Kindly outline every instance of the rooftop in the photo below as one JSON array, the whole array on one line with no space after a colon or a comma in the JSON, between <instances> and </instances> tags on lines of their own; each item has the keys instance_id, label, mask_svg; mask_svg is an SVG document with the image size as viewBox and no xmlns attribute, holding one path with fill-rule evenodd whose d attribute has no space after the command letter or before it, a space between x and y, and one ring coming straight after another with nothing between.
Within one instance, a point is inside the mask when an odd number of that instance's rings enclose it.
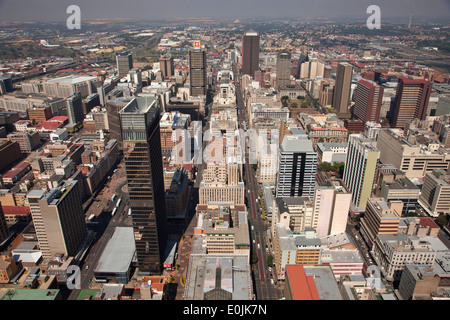
<instances>
[{"instance_id":1,"label":"rooftop","mask_svg":"<svg viewBox=\"0 0 450 320\"><path fill-rule=\"evenodd\" d=\"M126 272L130 266L132 260L136 250L136 244L135 246L133 227L116 227L115 231L104 250L101 256L94 273L105 273L110 272L115 273L122 272Z\"/></svg>"},{"instance_id":2,"label":"rooftop","mask_svg":"<svg viewBox=\"0 0 450 320\"><path fill-rule=\"evenodd\" d=\"M314 151L313 146L311 141L309 140L307 135L297 134L299 135L286 135L283 140L283 141L280 145L280 150L283 152L296 152L313 153Z\"/></svg>"}]
</instances>

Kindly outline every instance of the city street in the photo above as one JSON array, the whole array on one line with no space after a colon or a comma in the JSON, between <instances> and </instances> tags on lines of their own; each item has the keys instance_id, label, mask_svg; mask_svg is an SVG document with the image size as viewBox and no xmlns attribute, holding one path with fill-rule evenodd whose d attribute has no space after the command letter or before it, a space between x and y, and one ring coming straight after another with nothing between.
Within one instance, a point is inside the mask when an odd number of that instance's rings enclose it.
<instances>
[{"instance_id":1,"label":"city street","mask_svg":"<svg viewBox=\"0 0 450 320\"><path fill-rule=\"evenodd\" d=\"M125 168L117 168L117 171L111 175L111 178L97 195L86 213L86 218L95 213L94 221L99 223L93 229L97 234L96 239L87 254L82 265L80 265L81 271L81 289L101 288L94 280L94 271L103 252L109 240L112 236L116 227L126 226L131 227L131 217L127 216L128 206L128 194L126 188L126 179ZM69 300L76 300L81 290L74 289L69 296ZM120 205L117 209L113 218L111 214L116 205L118 199L122 199ZM111 198L113 194L118 194L112 203Z\"/></svg>"},{"instance_id":2,"label":"city street","mask_svg":"<svg viewBox=\"0 0 450 320\"><path fill-rule=\"evenodd\" d=\"M279 288L272 285L271 281L272 277L267 263L268 259L268 254L270 249L266 249L266 244L268 247L267 231L270 227L268 222L262 220L261 215L260 200L258 200L258 193L259 187L256 178L256 173L254 170L253 165L249 163L249 154L246 146L246 151L244 171L244 176L246 187L246 194L248 201L248 217L251 230L250 234L252 246L251 256L255 250L259 261L252 265L252 269L255 294L257 300L274 300L282 297L282 293ZM247 123L246 116L245 105L243 101L239 80L236 83L236 99L238 115L238 122L241 126ZM233 69L238 79L239 76L233 64ZM247 128L239 127L243 130Z\"/></svg>"}]
</instances>

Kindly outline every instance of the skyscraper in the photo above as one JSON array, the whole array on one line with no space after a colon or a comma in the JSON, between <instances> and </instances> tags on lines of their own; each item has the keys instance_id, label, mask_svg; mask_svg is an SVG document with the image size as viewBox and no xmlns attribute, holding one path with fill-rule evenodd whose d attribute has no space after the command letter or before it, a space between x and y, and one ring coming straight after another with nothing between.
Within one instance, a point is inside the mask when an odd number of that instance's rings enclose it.
<instances>
[{"instance_id":1,"label":"skyscraper","mask_svg":"<svg viewBox=\"0 0 450 320\"><path fill-rule=\"evenodd\" d=\"M118 76L121 77L126 77L128 73L133 67L133 59L131 54L127 52L123 52L116 55L116 63L118 71Z\"/></svg>"},{"instance_id":2,"label":"skyscraper","mask_svg":"<svg viewBox=\"0 0 450 320\"><path fill-rule=\"evenodd\" d=\"M349 63L343 62L338 64L337 69L333 100L333 107L337 113L349 113L350 98L351 86L353 67Z\"/></svg>"},{"instance_id":3,"label":"skyscraper","mask_svg":"<svg viewBox=\"0 0 450 320\"><path fill-rule=\"evenodd\" d=\"M172 56L170 55L164 55L160 57L160 69L164 78L174 76L174 60Z\"/></svg>"},{"instance_id":4,"label":"skyscraper","mask_svg":"<svg viewBox=\"0 0 450 320\"><path fill-rule=\"evenodd\" d=\"M254 78L256 72L259 68L259 46L260 38L258 33L254 30L250 30L243 35L242 49L242 74L247 74Z\"/></svg>"},{"instance_id":5,"label":"skyscraper","mask_svg":"<svg viewBox=\"0 0 450 320\"><path fill-rule=\"evenodd\" d=\"M116 99L111 99L107 101L105 106L107 111L108 125L110 138L117 140L118 146L121 150L123 147L121 132L120 120L119 115L119 111L126 106L129 102L129 100L124 98L114 98Z\"/></svg>"},{"instance_id":6,"label":"skyscraper","mask_svg":"<svg viewBox=\"0 0 450 320\"><path fill-rule=\"evenodd\" d=\"M83 108L82 100L79 93L76 93L66 99L66 112L69 119L69 124L74 125L81 123L84 119Z\"/></svg>"},{"instance_id":7,"label":"skyscraper","mask_svg":"<svg viewBox=\"0 0 450 320\"><path fill-rule=\"evenodd\" d=\"M392 123L394 127L404 127L407 122L417 118L420 120L426 120L428 104L431 93L432 84L428 81L424 80L414 80L403 77L399 77L394 105L394 111L392 115Z\"/></svg>"},{"instance_id":8,"label":"skyscraper","mask_svg":"<svg viewBox=\"0 0 450 320\"><path fill-rule=\"evenodd\" d=\"M343 176L343 180L352 196L352 201L355 206L364 211L368 198L371 196L377 162L379 158L380 152L372 144L372 140L367 138L360 134L350 134L348 140L348 147Z\"/></svg>"},{"instance_id":9,"label":"skyscraper","mask_svg":"<svg viewBox=\"0 0 450 320\"><path fill-rule=\"evenodd\" d=\"M291 54L289 53L279 53L277 59L277 86L282 87L284 87L290 84L291 66Z\"/></svg>"},{"instance_id":10,"label":"skyscraper","mask_svg":"<svg viewBox=\"0 0 450 320\"><path fill-rule=\"evenodd\" d=\"M200 47L196 47L189 50L189 64L190 76L189 74L190 82L190 96L197 96L206 95L207 91L207 74L206 51Z\"/></svg>"},{"instance_id":11,"label":"skyscraper","mask_svg":"<svg viewBox=\"0 0 450 320\"><path fill-rule=\"evenodd\" d=\"M360 80L357 85L354 94L354 99L355 103L353 107L353 111L355 116L359 119L365 122L379 122L380 113L383 97L384 88L380 86L374 82L369 80Z\"/></svg>"},{"instance_id":12,"label":"skyscraper","mask_svg":"<svg viewBox=\"0 0 450 320\"><path fill-rule=\"evenodd\" d=\"M317 158L317 154L314 150L312 144L307 135L301 134L294 134L290 135L285 135L279 149L277 195L277 197L292 197L299 196L308 197L312 202L314 195L314 191L316 176Z\"/></svg>"},{"instance_id":13,"label":"skyscraper","mask_svg":"<svg viewBox=\"0 0 450 320\"><path fill-rule=\"evenodd\" d=\"M154 97L135 97L119 112L122 134L125 163L132 221L134 230L138 267L140 274L160 274L162 270L162 261L167 241L167 223L165 205L164 184L160 134L160 111L159 100Z\"/></svg>"},{"instance_id":14,"label":"skyscraper","mask_svg":"<svg viewBox=\"0 0 450 320\"><path fill-rule=\"evenodd\" d=\"M301 52L298 61L297 71L296 75L297 79L300 79L301 77L301 67L303 63L308 61L309 60L308 56L302 53Z\"/></svg>"},{"instance_id":15,"label":"skyscraper","mask_svg":"<svg viewBox=\"0 0 450 320\"><path fill-rule=\"evenodd\" d=\"M78 181L74 180L65 180L55 188L48 190L32 190L28 193L26 201L31 211L33 222L41 251L44 258L52 258L57 254L63 254L67 256L75 256L87 233L84 210L82 208L82 196L77 185Z\"/></svg>"}]
</instances>

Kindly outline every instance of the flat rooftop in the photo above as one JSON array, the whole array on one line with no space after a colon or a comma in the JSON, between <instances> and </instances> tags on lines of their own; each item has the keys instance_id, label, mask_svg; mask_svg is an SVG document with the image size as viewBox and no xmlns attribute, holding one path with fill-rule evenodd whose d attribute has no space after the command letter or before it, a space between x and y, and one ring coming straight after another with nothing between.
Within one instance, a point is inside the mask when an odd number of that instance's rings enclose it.
<instances>
[{"instance_id":1,"label":"flat rooftop","mask_svg":"<svg viewBox=\"0 0 450 320\"><path fill-rule=\"evenodd\" d=\"M133 228L131 227L116 227L115 231L104 250L100 258L97 266L94 272L97 273L124 273L128 271L136 250Z\"/></svg>"},{"instance_id":2,"label":"flat rooftop","mask_svg":"<svg viewBox=\"0 0 450 320\"><path fill-rule=\"evenodd\" d=\"M96 79L98 77L92 76L84 76L74 75L71 75L63 77L47 80L49 82L63 84L74 84L87 81Z\"/></svg>"}]
</instances>

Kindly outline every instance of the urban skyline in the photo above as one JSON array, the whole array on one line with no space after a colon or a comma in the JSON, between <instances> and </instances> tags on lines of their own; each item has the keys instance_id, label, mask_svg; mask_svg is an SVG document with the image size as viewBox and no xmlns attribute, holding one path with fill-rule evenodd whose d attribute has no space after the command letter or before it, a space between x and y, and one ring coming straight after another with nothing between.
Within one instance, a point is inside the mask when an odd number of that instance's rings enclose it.
<instances>
[{"instance_id":1,"label":"urban skyline","mask_svg":"<svg viewBox=\"0 0 450 320\"><path fill-rule=\"evenodd\" d=\"M224 2L218 1L213 3L205 0L196 0L188 4L184 1L173 0L169 1L158 0L150 2L142 0L133 0L124 7L121 1L99 0L92 1L80 0L75 4L68 1L62 1L55 3L50 0L30 1L23 5L30 10L18 9L13 0L1 0L0 9L7 14L0 14L0 20L30 21L66 21L66 9L70 4L78 5L82 10L84 19L90 20L101 19L165 19L196 18L207 17L223 19L256 19L265 17L280 18L308 18L315 19L328 18L332 19L347 18L365 21L368 16L366 12L367 7L371 5L377 5L381 8L382 16L391 19L409 19L411 13L422 20L428 18L445 18L450 7L447 0L433 0L426 3L415 0L405 0L393 2L386 0L379 0L375 3L370 1L340 0L333 3L325 0L315 1L282 0L276 4L266 0L263 6L258 6L260 0L232 1ZM144 9L142 10L129 10L134 6ZM289 8L293 13L287 13L282 8ZM153 8L159 8L156 10L149 10Z\"/></svg>"}]
</instances>

